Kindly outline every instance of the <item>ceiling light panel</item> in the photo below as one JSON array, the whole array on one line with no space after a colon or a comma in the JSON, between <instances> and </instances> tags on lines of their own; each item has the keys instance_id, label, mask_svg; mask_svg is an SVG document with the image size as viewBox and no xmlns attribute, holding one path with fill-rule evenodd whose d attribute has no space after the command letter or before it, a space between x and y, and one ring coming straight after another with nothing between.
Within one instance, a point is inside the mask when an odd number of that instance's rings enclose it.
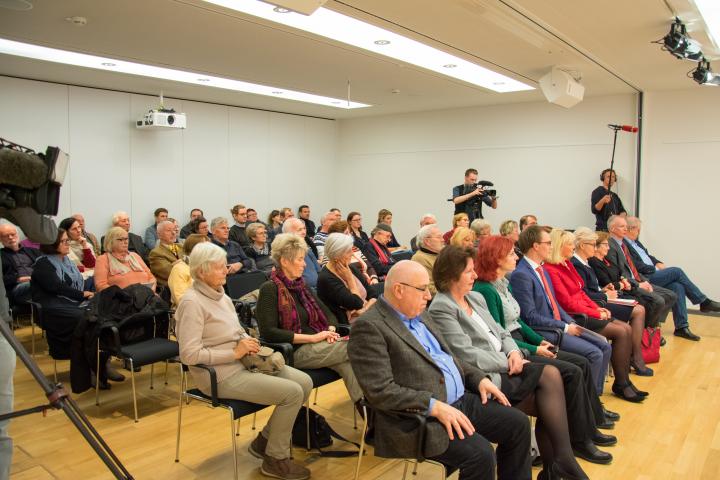
<instances>
[{"instance_id":1,"label":"ceiling light panel","mask_svg":"<svg viewBox=\"0 0 720 480\"><path fill-rule=\"evenodd\" d=\"M716 48L720 48L720 2L717 0L693 0L704 21L709 31L709 34Z\"/></svg>"},{"instance_id":2,"label":"ceiling light panel","mask_svg":"<svg viewBox=\"0 0 720 480\"><path fill-rule=\"evenodd\" d=\"M411 64L494 91L502 93L535 89L530 86L435 48L362 21L322 7L311 15L307 16L289 11L281 11L269 3L253 0L204 0L210 3L305 31Z\"/></svg>"},{"instance_id":3,"label":"ceiling light panel","mask_svg":"<svg viewBox=\"0 0 720 480\"><path fill-rule=\"evenodd\" d=\"M370 105L296 91L235 80L215 76L205 75L199 76L197 72L192 72L149 65L51 48L18 42L0 38L0 54L4 54L82 67L167 80L223 89L268 96L327 106L335 108L351 109L371 106Z\"/></svg>"}]
</instances>

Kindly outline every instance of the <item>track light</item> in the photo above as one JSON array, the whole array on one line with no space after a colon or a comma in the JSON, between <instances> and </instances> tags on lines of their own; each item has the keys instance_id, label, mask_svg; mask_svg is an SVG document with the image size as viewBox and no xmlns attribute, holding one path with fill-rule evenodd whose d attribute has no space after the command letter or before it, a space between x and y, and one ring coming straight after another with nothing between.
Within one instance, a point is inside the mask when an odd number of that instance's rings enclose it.
<instances>
[{"instance_id":1,"label":"track light","mask_svg":"<svg viewBox=\"0 0 720 480\"><path fill-rule=\"evenodd\" d=\"M662 40L657 42L663 44L663 49L669 52L678 59L684 59L692 61L699 61L703 59L703 54L699 43L688 36L686 26L677 17L671 26L670 31Z\"/></svg>"},{"instance_id":2,"label":"track light","mask_svg":"<svg viewBox=\"0 0 720 480\"><path fill-rule=\"evenodd\" d=\"M688 74L699 84L704 85L716 86L720 85L720 75L715 73L711 71L709 60L708 62L704 57L698 64L697 68Z\"/></svg>"}]
</instances>

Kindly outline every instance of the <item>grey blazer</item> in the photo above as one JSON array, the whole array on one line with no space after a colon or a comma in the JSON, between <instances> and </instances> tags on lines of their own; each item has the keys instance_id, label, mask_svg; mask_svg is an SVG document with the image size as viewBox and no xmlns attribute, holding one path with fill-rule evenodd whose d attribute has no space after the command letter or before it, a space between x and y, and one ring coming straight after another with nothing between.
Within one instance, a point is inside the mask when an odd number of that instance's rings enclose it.
<instances>
[{"instance_id":1,"label":"grey blazer","mask_svg":"<svg viewBox=\"0 0 720 480\"><path fill-rule=\"evenodd\" d=\"M606 259L612 264L618 266L622 276L628 279L633 287L637 287L638 283L648 280L640 274L640 278L634 278L624 254L621 249L621 248L611 236L609 239L608 237L609 249Z\"/></svg>"},{"instance_id":2,"label":"grey blazer","mask_svg":"<svg viewBox=\"0 0 720 480\"><path fill-rule=\"evenodd\" d=\"M416 421L394 415L391 411L404 411L426 415L431 397L446 403L447 397L444 374L434 361L405 325L392 307L381 297L367 312L359 317L353 325L348 345L348 353L353 370L366 398L375 410L375 455L390 458L406 458L414 456L419 433ZM429 421L426 428L425 453L427 457L439 455L447 450L449 443L447 432L438 421ZM466 391L478 393L480 381L486 376L483 371L455 357L455 364L463 377ZM423 312L421 320L435 337L444 351L450 353L450 349L427 312Z\"/></svg>"},{"instance_id":3,"label":"grey blazer","mask_svg":"<svg viewBox=\"0 0 720 480\"><path fill-rule=\"evenodd\" d=\"M429 309L430 315L448 344L454 355L488 373L492 382L499 387L501 380L500 373L507 373L508 369L507 355L514 350L519 350L511 334L495 321L489 311L483 295L477 292L469 292L465 297L473 310L480 315L490 330L502 344L502 353L496 352L486 331L462 309L448 293L437 292Z\"/></svg>"}]
</instances>

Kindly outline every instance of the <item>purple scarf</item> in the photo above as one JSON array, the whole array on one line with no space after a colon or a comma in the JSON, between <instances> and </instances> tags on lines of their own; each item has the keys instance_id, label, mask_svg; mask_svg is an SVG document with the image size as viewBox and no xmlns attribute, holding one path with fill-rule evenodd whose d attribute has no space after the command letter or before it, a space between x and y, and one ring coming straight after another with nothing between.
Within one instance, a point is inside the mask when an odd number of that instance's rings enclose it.
<instances>
[{"instance_id":1,"label":"purple scarf","mask_svg":"<svg viewBox=\"0 0 720 480\"><path fill-rule=\"evenodd\" d=\"M293 294L298 297L302 306L306 311L308 315L308 323L311 329L317 332L328 330L328 325L326 317L313 296L305 285L302 276L295 280L291 280L286 277L282 270L278 268L271 273L271 279L277 287L278 291L278 310L282 328L297 333L301 333L301 325Z\"/></svg>"}]
</instances>

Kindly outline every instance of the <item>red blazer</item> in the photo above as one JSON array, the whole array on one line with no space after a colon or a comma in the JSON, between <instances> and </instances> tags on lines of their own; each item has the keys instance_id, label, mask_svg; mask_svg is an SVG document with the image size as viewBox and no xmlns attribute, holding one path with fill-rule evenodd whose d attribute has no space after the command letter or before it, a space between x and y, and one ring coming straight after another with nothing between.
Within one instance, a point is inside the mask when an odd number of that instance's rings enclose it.
<instances>
[{"instance_id":1,"label":"red blazer","mask_svg":"<svg viewBox=\"0 0 720 480\"><path fill-rule=\"evenodd\" d=\"M554 288L557 301L563 309L569 313L581 313L593 318L600 319L600 312L599 307L584 291L584 282L570 261L566 261L559 264L554 264L544 263L542 267L546 270L550 277Z\"/></svg>"}]
</instances>

